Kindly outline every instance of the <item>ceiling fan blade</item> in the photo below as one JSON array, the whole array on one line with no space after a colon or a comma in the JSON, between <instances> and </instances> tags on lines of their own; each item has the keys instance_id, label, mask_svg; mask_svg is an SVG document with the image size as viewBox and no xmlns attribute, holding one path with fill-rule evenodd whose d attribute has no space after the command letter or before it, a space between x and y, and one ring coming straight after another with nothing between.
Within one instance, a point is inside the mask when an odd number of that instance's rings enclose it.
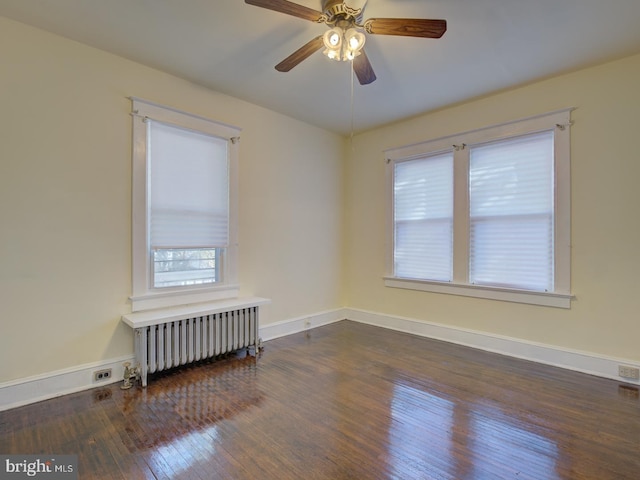
<instances>
[{"instance_id":1,"label":"ceiling fan blade","mask_svg":"<svg viewBox=\"0 0 640 480\"><path fill-rule=\"evenodd\" d=\"M364 25L366 31L371 34L392 35L417 37L428 38L440 38L446 32L447 26L446 20L436 19L416 19L394 18L371 18L366 21Z\"/></svg>"},{"instance_id":2,"label":"ceiling fan blade","mask_svg":"<svg viewBox=\"0 0 640 480\"><path fill-rule=\"evenodd\" d=\"M360 55L354 58L353 63L353 68L356 75L361 85L366 85L371 83L376 80L376 76L373 70L369 60L364 50L361 50Z\"/></svg>"},{"instance_id":3,"label":"ceiling fan blade","mask_svg":"<svg viewBox=\"0 0 640 480\"><path fill-rule=\"evenodd\" d=\"M245 0L246 4L252 5L268 9L300 18L316 22L322 17L322 12L317 11L310 8L285 0Z\"/></svg>"},{"instance_id":4,"label":"ceiling fan blade","mask_svg":"<svg viewBox=\"0 0 640 480\"><path fill-rule=\"evenodd\" d=\"M275 69L281 72L288 72L297 65L314 53L322 48L324 45L322 36L318 36L297 50L277 65L276 64Z\"/></svg>"}]
</instances>

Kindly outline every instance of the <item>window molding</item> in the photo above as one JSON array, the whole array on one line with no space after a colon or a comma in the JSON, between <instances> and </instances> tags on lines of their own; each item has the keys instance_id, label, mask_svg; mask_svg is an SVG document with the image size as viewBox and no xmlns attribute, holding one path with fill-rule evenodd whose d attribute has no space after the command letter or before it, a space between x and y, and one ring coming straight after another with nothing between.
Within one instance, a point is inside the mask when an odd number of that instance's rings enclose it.
<instances>
[{"instance_id":1,"label":"window molding","mask_svg":"<svg viewBox=\"0 0 640 480\"><path fill-rule=\"evenodd\" d=\"M239 136L242 129L135 97L129 97L132 103L133 142L132 147L132 294L130 298L132 305L132 311L136 311L199 302L232 298L237 297L239 293L237 273L238 265L238 176ZM183 286L179 287L153 288L151 279L152 269L149 247L149 187L147 161L147 119L149 119L225 139L228 141L229 179L229 244L225 251L222 266L223 280L220 284Z\"/></svg>"},{"instance_id":2,"label":"window molding","mask_svg":"<svg viewBox=\"0 0 640 480\"><path fill-rule=\"evenodd\" d=\"M488 299L502 301L562 308L570 308L571 300L575 299L574 295L549 292L537 292L522 290L477 285L427 281L423 280L409 279L404 279L393 277L384 277L384 282L385 286L393 288L400 288L428 292Z\"/></svg>"},{"instance_id":3,"label":"window molding","mask_svg":"<svg viewBox=\"0 0 640 480\"><path fill-rule=\"evenodd\" d=\"M386 210L386 244L384 285L388 287L416 290L554 307L569 308L573 297L570 290L570 262L571 258L570 229L570 139L571 113L575 108L568 108L544 114L413 144L385 150L387 195ZM469 284L469 262L468 163L468 147L490 142L554 129L554 270L554 292L540 292ZM453 278L451 282L440 282L396 277L394 271L394 222L394 167L396 163L452 151L454 155L454 226L453 249Z\"/></svg>"}]
</instances>

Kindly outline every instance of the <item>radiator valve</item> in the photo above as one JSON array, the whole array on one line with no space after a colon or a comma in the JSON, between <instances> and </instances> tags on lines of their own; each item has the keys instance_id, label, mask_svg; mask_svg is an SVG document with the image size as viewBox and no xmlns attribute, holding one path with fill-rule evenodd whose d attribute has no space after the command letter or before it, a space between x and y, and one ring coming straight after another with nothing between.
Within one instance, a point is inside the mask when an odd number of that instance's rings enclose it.
<instances>
[{"instance_id":1,"label":"radiator valve","mask_svg":"<svg viewBox=\"0 0 640 480\"><path fill-rule=\"evenodd\" d=\"M262 341L262 338L259 338L257 344L258 345L252 345L248 347L248 351L249 355L253 357L257 357L262 351L264 349Z\"/></svg>"},{"instance_id":2,"label":"radiator valve","mask_svg":"<svg viewBox=\"0 0 640 480\"><path fill-rule=\"evenodd\" d=\"M120 389L129 389L133 386L135 381L139 378L139 370L137 366L132 368L130 362L124 362L124 382Z\"/></svg>"}]
</instances>

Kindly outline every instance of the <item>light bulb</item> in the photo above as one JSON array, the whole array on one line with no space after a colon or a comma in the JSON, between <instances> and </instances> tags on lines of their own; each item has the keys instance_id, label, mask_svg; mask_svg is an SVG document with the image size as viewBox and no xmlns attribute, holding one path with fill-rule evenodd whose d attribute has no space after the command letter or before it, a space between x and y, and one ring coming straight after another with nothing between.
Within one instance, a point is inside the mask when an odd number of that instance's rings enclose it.
<instances>
[{"instance_id":1,"label":"light bulb","mask_svg":"<svg viewBox=\"0 0 640 480\"><path fill-rule=\"evenodd\" d=\"M354 28L351 28L345 32L345 40L349 48L350 49L357 52L362 48L365 42L365 35Z\"/></svg>"},{"instance_id":2,"label":"light bulb","mask_svg":"<svg viewBox=\"0 0 640 480\"><path fill-rule=\"evenodd\" d=\"M323 42L326 48L331 49L329 50L339 48L342 42L342 37L343 33L341 29L337 28L332 28L334 29L327 30L323 36Z\"/></svg>"}]
</instances>

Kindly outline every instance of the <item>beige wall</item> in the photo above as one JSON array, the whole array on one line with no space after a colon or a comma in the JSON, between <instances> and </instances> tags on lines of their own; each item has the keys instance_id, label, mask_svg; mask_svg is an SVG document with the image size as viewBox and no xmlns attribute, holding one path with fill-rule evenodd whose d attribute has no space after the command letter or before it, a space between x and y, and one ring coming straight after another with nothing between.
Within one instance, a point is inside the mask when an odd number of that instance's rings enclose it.
<instances>
[{"instance_id":1,"label":"beige wall","mask_svg":"<svg viewBox=\"0 0 640 480\"><path fill-rule=\"evenodd\" d=\"M640 360L637 296L640 236L639 193L640 164L634 143L640 128L640 55L460 105L355 136L353 151L343 138L276 113L206 89L158 71L0 17L0 168L0 383L132 354L132 334L119 317L130 309L127 298L131 287L131 126L127 96L134 95L241 127L240 188L240 276L243 294L272 298L268 322L286 320L344 306L439 323L604 355ZM385 195L383 150L574 105L572 136L572 263L573 291L577 297L570 311L383 287L385 244Z\"/></svg>"},{"instance_id":2,"label":"beige wall","mask_svg":"<svg viewBox=\"0 0 640 480\"><path fill-rule=\"evenodd\" d=\"M640 132L640 55L543 81L524 87L463 104L362 134L355 138L355 152L348 160L346 179L346 280L347 304L353 308L399 316L500 335L608 356L640 360L640 316L639 312L640 232L640 158L635 144ZM385 247L385 194L383 150L560 109L567 107L578 107L573 113L572 143L572 289L577 298L567 310L389 288L383 286Z\"/></svg>"},{"instance_id":3,"label":"beige wall","mask_svg":"<svg viewBox=\"0 0 640 480\"><path fill-rule=\"evenodd\" d=\"M131 330L120 322L121 314L130 311L131 267L131 125L129 96L138 96L243 128L240 161L240 275L242 294L272 298L268 320L274 322L343 306L341 283L343 139L337 135L129 61L0 17L0 112L0 367L0 383L131 354L134 349Z\"/></svg>"}]
</instances>

